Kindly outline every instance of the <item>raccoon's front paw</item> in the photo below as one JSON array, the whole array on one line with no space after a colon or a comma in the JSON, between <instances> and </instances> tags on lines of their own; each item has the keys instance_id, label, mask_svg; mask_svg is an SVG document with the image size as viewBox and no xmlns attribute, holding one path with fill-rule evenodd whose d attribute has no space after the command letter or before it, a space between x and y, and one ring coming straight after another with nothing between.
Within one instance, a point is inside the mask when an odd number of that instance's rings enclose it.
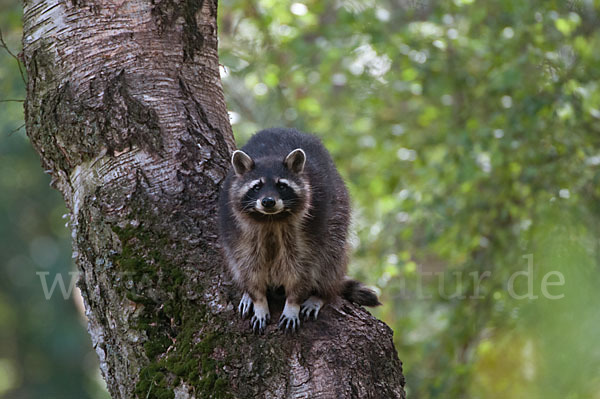
<instances>
[{"instance_id":1,"label":"raccoon's front paw","mask_svg":"<svg viewBox=\"0 0 600 399\"><path fill-rule=\"evenodd\" d=\"M270 313L268 307L268 305L265 300L264 303L260 302L254 303L254 314L251 320L251 325L254 332L257 333L263 334L266 328L266 326L270 319Z\"/></svg>"},{"instance_id":2,"label":"raccoon's front paw","mask_svg":"<svg viewBox=\"0 0 600 399\"><path fill-rule=\"evenodd\" d=\"M316 320L319 312L322 307L324 303L323 300L315 296L311 296L301 305L300 314L303 316L304 320L308 320L312 316L314 320Z\"/></svg>"},{"instance_id":3,"label":"raccoon's front paw","mask_svg":"<svg viewBox=\"0 0 600 399\"><path fill-rule=\"evenodd\" d=\"M282 314L279 320L279 329L284 331L287 332L296 332L298 329L300 325L300 320L298 316L299 315L291 316L287 316L284 314Z\"/></svg>"},{"instance_id":4,"label":"raccoon's front paw","mask_svg":"<svg viewBox=\"0 0 600 399\"><path fill-rule=\"evenodd\" d=\"M242 318L247 318L250 314L251 311L253 307L253 303L248 293L244 293L239 304L238 309L239 312Z\"/></svg>"},{"instance_id":5,"label":"raccoon's front paw","mask_svg":"<svg viewBox=\"0 0 600 399\"><path fill-rule=\"evenodd\" d=\"M270 315L269 313L263 314L259 314L255 313L252 318L251 320L251 324L252 328L255 333L264 334L267 325L270 320Z\"/></svg>"},{"instance_id":6,"label":"raccoon's front paw","mask_svg":"<svg viewBox=\"0 0 600 399\"><path fill-rule=\"evenodd\" d=\"M282 314L279 320L279 329L283 330L287 332L296 332L300 326L299 311L299 306L290 304L286 301Z\"/></svg>"}]
</instances>

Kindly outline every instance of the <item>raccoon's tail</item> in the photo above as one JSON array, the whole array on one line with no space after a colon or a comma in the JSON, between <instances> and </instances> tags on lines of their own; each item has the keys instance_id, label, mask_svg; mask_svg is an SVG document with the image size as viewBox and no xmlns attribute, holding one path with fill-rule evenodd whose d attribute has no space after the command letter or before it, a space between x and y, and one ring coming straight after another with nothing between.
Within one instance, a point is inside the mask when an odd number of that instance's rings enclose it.
<instances>
[{"instance_id":1,"label":"raccoon's tail","mask_svg":"<svg viewBox=\"0 0 600 399\"><path fill-rule=\"evenodd\" d=\"M382 304L379 301L375 292L359 282L346 277L343 283L342 296L346 299L357 304L365 306L369 306L374 307Z\"/></svg>"}]
</instances>

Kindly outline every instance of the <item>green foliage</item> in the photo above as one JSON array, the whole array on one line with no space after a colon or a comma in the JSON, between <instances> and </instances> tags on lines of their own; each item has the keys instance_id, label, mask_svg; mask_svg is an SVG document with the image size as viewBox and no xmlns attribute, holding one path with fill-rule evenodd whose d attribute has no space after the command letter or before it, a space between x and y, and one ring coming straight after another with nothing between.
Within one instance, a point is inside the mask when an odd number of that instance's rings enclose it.
<instances>
[{"instance_id":1,"label":"green foliage","mask_svg":"<svg viewBox=\"0 0 600 399\"><path fill-rule=\"evenodd\" d=\"M351 190L355 209L355 252L350 272L380 288L384 306L374 312L394 328L396 345L405 364L409 396L421 398L456 397L586 398L600 389L600 381L593 374L600 362L592 336L600 327L600 318L592 312L600 303L592 288L598 283L598 189L600 94L598 83L600 72L600 3L589 1L490 1L276 2L265 0L251 2L221 1L220 19L221 59L228 72L223 81L236 136L240 145L257 129L277 125L292 126L319 134L332 153ZM533 256L534 299L515 299L529 288L525 274L515 276L513 296L507 285L515 272L527 271L529 255ZM565 284L545 287L550 295L565 294L560 300L542 295L542 283L547 272L562 272ZM546 281L559 281L553 274Z\"/></svg>"}]
</instances>

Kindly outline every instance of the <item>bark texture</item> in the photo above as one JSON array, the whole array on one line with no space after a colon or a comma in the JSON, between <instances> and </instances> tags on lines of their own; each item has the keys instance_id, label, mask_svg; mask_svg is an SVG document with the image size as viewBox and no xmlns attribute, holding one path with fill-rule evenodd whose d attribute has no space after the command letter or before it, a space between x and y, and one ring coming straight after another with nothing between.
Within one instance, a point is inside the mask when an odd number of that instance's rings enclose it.
<instances>
[{"instance_id":1,"label":"bark texture","mask_svg":"<svg viewBox=\"0 0 600 399\"><path fill-rule=\"evenodd\" d=\"M84 298L91 337L100 360L102 372L113 398L404 398L404 382L390 329L364 310L340 299L324 309L318 321L306 323L297 336L285 336L270 325L265 337L252 335L247 322L238 320L235 308L240 296L227 281L217 241L215 219L218 188L227 171L229 155L235 147L220 82L217 51L216 0L26 0L24 6L24 57L29 77L25 108L27 132L55 186L62 193L71 213L73 256L81 273L79 284Z\"/></svg>"}]
</instances>

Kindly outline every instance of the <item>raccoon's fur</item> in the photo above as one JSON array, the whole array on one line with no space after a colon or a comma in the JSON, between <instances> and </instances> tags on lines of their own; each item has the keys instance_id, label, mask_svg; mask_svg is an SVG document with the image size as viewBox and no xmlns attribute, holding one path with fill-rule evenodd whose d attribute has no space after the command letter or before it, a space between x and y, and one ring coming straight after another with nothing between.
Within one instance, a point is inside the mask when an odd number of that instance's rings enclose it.
<instances>
[{"instance_id":1,"label":"raccoon's fur","mask_svg":"<svg viewBox=\"0 0 600 399\"><path fill-rule=\"evenodd\" d=\"M379 304L376 294L358 282L346 277L348 244L347 239L350 216L349 194L329 154L318 138L292 129L275 128L261 131L254 135L242 149L234 152L232 158L232 167L222 187L219 202L219 218L220 238L232 278L243 292L239 310L243 317L249 316L253 308L252 327L256 332L263 332L270 318L266 294L268 288L284 287L286 300L279 325L282 329L296 331L300 322L299 316L316 318L322 305L339 295L362 305L375 306Z\"/></svg>"}]
</instances>

